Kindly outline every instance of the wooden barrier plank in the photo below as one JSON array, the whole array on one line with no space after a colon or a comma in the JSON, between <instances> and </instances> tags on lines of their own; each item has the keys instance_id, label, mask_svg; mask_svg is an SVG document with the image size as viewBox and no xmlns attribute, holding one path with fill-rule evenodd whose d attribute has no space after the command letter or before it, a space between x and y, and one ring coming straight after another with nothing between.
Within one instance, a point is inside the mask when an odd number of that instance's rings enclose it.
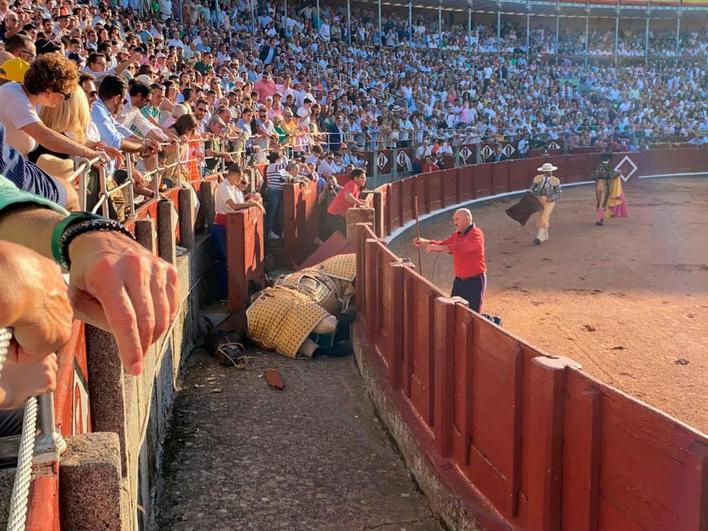
<instances>
[{"instance_id":1,"label":"wooden barrier plank","mask_svg":"<svg viewBox=\"0 0 708 531\"><path fill-rule=\"evenodd\" d=\"M503 333L495 326L485 319L475 316L474 323L474 342L471 362L474 368L470 382L471 390L471 433L469 451L469 465L462 470L488 498L508 517L512 517L516 509L516 491L520 482L520 440L521 436L520 413L516 410L520 407L521 385L520 372L521 351L517 340Z\"/></svg>"},{"instance_id":2,"label":"wooden barrier plank","mask_svg":"<svg viewBox=\"0 0 708 531\"><path fill-rule=\"evenodd\" d=\"M452 450L452 432L455 409L454 385L455 377L455 334L450 332L456 329L456 305L454 299L447 297L437 297L433 303L433 329L432 334L434 341L434 418L435 446L439 454L444 458L450 457Z\"/></svg>"},{"instance_id":3,"label":"wooden barrier plank","mask_svg":"<svg viewBox=\"0 0 708 531\"><path fill-rule=\"evenodd\" d=\"M469 448L471 443L472 429L472 388L470 384L473 380L474 313L468 309L466 304L458 303L456 309L455 343L454 348L455 355L454 364L455 368L454 379L454 408L453 431L453 444L454 460L463 468L469 464Z\"/></svg>"},{"instance_id":4,"label":"wooden barrier plank","mask_svg":"<svg viewBox=\"0 0 708 531\"><path fill-rule=\"evenodd\" d=\"M477 191L474 182L474 175L479 166L467 166L458 169L457 176L458 190L457 194L458 202L462 202L471 200L477 197L476 194Z\"/></svg>"},{"instance_id":5,"label":"wooden barrier plank","mask_svg":"<svg viewBox=\"0 0 708 531\"><path fill-rule=\"evenodd\" d=\"M283 218L283 229L282 233L285 254L293 263L301 263L311 254L315 246L314 241L319 232L319 206L317 202L317 183L312 181L307 183L285 184L283 188L282 204Z\"/></svg>"},{"instance_id":6,"label":"wooden barrier plank","mask_svg":"<svg viewBox=\"0 0 708 531\"><path fill-rule=\"evenodd\" d=\"M538 356L529 363L529 421L533 428L533 435L524 441L532 458L525 461L526 474L528 475L528 489L525 493L528 498L528 511L525 524L528 529L543 531L560 529L561 519L563 440L563 429L565 398L566 363L563 359Z\"/></svg>"},{"instance_id":7,"label":"wooden barrier plank","mask_svg":"<svg viewBox=\"0 0 708 531\"><path fill-rule=\"evenodd\" d=\"M421 174L408 178L413 181L413 202L417 196L419 214L429 213L431 210L429 200L427 193L427 182L430 174Z\"/></svg>"},{"instance_id":8,"label":"wooden barrier plank","mask_svg":"<svg viewBox=\"0 0 708 531\"><path fill-rule=\"evenodd\" d=\"M403 289L403 268L407 267L400 261L395 263L390 262L384 267L387 272L384 278L383 321L383 334L385 342L381 345L385 350L388 361L388 370L389 383L394 391L401 387L403 370L404 315L400 310L404 304Z\"/></svg>"},{"instance_id":9,"label":"wooden barrier plank","mask_svg":"<svg viewBox=\"0 0 708 531\"><path fill-rule=\"evenodd\" d=\"M474 193L474 197L477 198L485 197L491 195L493 190L492 183L492 163L487 163L475 167L472 177Z\"/></svg>"},{"instance_id":10,"label":"wooden barrier plank","mask_svg":"<svg viewBox=\"0 0 708 531\"><path fill-rule=\"evenodd\" d=\"M492 195L502 194L510 191L509 184L509 173L511 162L509 161L503 161L491 163L492 169L492 183L491 187Z\"/></svg>"},{"instance_id":11,"label":"wooden barrier plank","mask_svg":"<svg viewBox=\"0 0 708 531\"><path fill-rule=\"evenodd\" d=\"M524 158L513 161L510 166L508 178L509 184L509 191L521 191L529 188L529 176L535 168L531 169L530 167L530 163L533 159Z\"/></svg>"},{"instance_id":12,"label":"wooden barrier plank","mask_svg":"<svg viewBox=\"0 0 708 531\"><path fill-rule=\"evenodd\" d=\"M381 298L380 303L381 311L379 312L378 329L376 334L375 347L386 367L390 367L391 359L394 355L392 343L396 343L391 336L396 333L401 333L401 329L395 330L396 322L401 315L387 315L398 313L396 304L402 301L402 292L397 294L396 289L401 287L392 285L400 279L395 279L395 272L391 270L390 263L399 263L400 259L388 249L384 243L380 241L378 249L380 265L379 272L380 284L377 289ZM400 300L396 298L400 294Z\"/></svg>"},{"instance_id":13,"label":"wooden barrier plank","mask_svg":"<svg viewBox=\"0 0 708 531\"><path fill-rule=\"evenodd\" d=\"M433 425L433 401L434 397L433 366L433 358L435 350L434 338L430 331L434 329L434 320L433 303L436 297L446 296L435 286L419 275L411 268L404 268L403 277L404 305L403 303L404 330L403 391L410 401L414 409L429 430Z\"/></svg>"},{"instance_id":14,"label":"wooden barrier plank","mask_svg":"<svg viewBox=\"0 0 708 531\"><path fill-rule=\"evenodd\" d=\"M587 379L577 377L577 373L569 371L567 385L567 399L565 409L565 419L563 477L563 529L575 529L579 531L596 531L599 525L600 487L599 477L600 465L602 395Z\"/></svg>"},{"instance_id":15,"label":"wooden barrier plank","mask_svg":"<svg viewBox=\"0 0 708 531\"><path fill-rule=\"evenodd\" d=\"M567 161L566 170L567 174L566 183L575 183L590 179L586 172L586 155L582 154L567 155Z\"/></svg>"},{"instance_id":16,"label":"wooden barrier plank","mask_svg":"<svg viewBox=\"0 0 708 531\"><path fill-rule=\"evenodd\" d=\"M441 174L441 208L443 208L459 203L459 188L458 177L460 170L456 168L443 171Z\"/></svg>"},{"instance_id":17,"label":"wooden barrier plank","mask_svg":"<svg viewBox=\"0 0 708 531\"><path fill-rule=\"evenodd\" d=\"M433 424L433 386L433 369L434 335L429 332L434 329L433 303L438 294L427 286L418 280L413 285L412 296L410 309L411 313L409 335L412 343L407 351L411 354L409 381L410 393L409 397L414 407L423 420L431 428Z\"/></svg>"},{"instance_id":18,"label":"wooden barrier plank","mask_svg":"<svg viewBox=\"0 0 708 531\"><path fill-rule=\"evenodd\" d=\"M568 155L555 155L546 159L546 161L551 163L559 168L554 173L560 180L562 184L568 183Z\"/></svg>"},{"instance_id":19,"label":"wooden barrier plank","mask_svg":"<svg viewBox=\"0 0 708 531\"><path fill-rule=\"evenodd\" d=\"M365 273L367 281L365 287L366 291L365 298L365 319L368 341L372 343L376 341L379 329L378 325L381 308L380 303L381 285L379 256L380 252L380 242L375 238L369 238L364 242L365 250Z\"/></svg>"},{"instance_id":20,"label":"wooden barrier plank","mask_svg":"<svg viewBox=\"0 0 708 531\"><path fill-rule=\"evenodd\" d=\"M400 202L401 222L401 226L413 219L413 206L414 182L412 178L407 178L400 181Z\"/></svg>"},{"instance_id":21,"label":"wooden barrier plank","mask_svg":"<svg viewBox=\"0 0 708 531\"><path fill-rule=\"evenodd\" d=\"M428 212L432 212L438 210L443 207L443 179L447 177L450 172L449 169L437 172L433 172L426 174L426 195L428 210Z\"/></svg>"},{"instance_id":22,"label":"wooden barrier plank","mask_svg":"<svg viewBox=\"0 0 708 531\"><path fill-rule=\"evenodd\" d=\"M402 186L401 181L397 181L390 184L387 198L386 208L388 213L387 217L389 220L388 224L390 232L398 228L402 225L401 218L401 193L402 195L401 186Z\"/></svg>"},{"instance_id":23,"label":"wooden barrier plank","mask_svg":"<svg viewBox=\"0 0 708 531\"><path fill-rule=\"evenodd\" d=\"M264 259L265 255L264 238L264 216L258 207L250 207L226 215L227 280L229 308L230 312L237 312L245 309L248 305L250 296L249 287L252 281L261 286L265 285L265 278Z\"/></svg>"}]
</instances>

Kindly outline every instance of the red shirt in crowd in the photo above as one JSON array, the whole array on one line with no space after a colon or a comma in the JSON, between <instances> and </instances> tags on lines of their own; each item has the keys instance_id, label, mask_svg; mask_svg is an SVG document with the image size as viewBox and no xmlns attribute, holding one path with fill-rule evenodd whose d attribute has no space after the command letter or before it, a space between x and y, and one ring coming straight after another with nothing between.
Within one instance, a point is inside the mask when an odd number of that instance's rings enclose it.
<instances>
[{"instance_id":1,"label":"red shirt in crowd","mask_svg":"<svg viewBox=\"0 0 708 531\"><path fill-rule=\"evenodd\" d=\"M453 265L455 276L462 279L466 279L487 272L484 247L484 236L482 230L471 223L463 232L456 231L451 236L444 240L437 241L433 241L434 244L446 246L453 257Z\"/></svg>"},{"instance_id":2,"label":"red shirt in crowd","mask_svg":"<svg viewBox=\"0 0 708 531\"><path fill-rule=\"evenodd\" d=\"M358 185L355 180L351 180L341 188L337 195L330 204L327 212L332 215L337 215L342 217L346 217L346 213L348 209L354 206L345 200L348 193L351 193L353 197L358 199L361 189Z\"/></svg>"},{"instance_id":3,"label":"red shirt in crowd","mask_svg":"<svg viewBox=\"0 0 708 531\"><path fill-rule=\"evenodd\" d=\"M435 171L439 171L439 166L434 163L430 162L432 163L424 163L422 166L422 173L427 173Z\"/></svg>"}]
</instances>

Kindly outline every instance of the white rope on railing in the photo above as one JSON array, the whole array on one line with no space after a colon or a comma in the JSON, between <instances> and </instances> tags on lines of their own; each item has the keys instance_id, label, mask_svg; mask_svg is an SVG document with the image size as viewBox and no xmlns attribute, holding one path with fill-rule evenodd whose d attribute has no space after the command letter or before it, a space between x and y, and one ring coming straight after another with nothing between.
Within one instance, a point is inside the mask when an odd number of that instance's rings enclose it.
<instances>
[{"instance_id":1,"label":"white rope on railing","mask_svg":"<svg viewBox=\"0 0 708 531\"><path fill-rule=\"evenodd\" d=\"M17 465L10 504L7 531L24 531L28 507L29 492L32 480L32 467L35 444L35 437L37 417L37 397L31 397L26 400Z\"/></svg>"},{"instance_id":2,"label":"white rope on railing","mask_svg":"<svg viewBox=\"0 0 708 531\"><path fill-rule=\"evenodd\" d=\"M31 473L35 443L35 437L37 417L37 400L34 396L26 400L15 478L10 502L7 531L21 531L25 530L25 524L28 507L28 501L29 491L32 479ZM6 361L12 335L9 329L4 328L0 330L0 372Z\"/></svg>"}]
</instances>

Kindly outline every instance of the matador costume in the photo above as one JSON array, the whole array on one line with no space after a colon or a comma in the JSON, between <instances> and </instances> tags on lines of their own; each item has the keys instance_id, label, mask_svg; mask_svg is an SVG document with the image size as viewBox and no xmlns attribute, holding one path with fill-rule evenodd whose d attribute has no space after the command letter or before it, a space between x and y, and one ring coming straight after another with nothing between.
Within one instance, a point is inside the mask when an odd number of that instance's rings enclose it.
<instances>
[{"instance_id":1,"label":"matador costume","mask_svg":"<svg viewBox=\"0 0 708 531\"><path fill-rule=\"evenodd\" d=\"M289 358L304 357L309 358L323 341L331 340L337 325L337 318L347 309L354 294L354 284L356 268L356 254L346 254L332 257L313 267L279 277L273 286L265 289L255 295L251 305L246 311L248 326L247 336L255 343L263 348L276 351L280 354Z\"/></svg>"},{"instance_id":2,"label":"matador costume","mask_svg":"<svg viewBox=\"0 0 708 531\"><path fill-rule=\"evenodd\" d=\"M592 176L596 183L596 224L599 226L603 225L605 220L614 217L627 217L627 209L622 184L622 180L620 172L611 168L609 163L611 158L611 154L606 153L602 155L601 162L597 169L593 172Z\"/></svg>"},{"instance_id":3,"label":"matador costume","mask_svg":"<svg viewBox=\"0 0 708 531\"><path fill-rule=\"evenodd\" d=\"M538 231L534 243L539 245L549 239L549 233L550 217L561 193L561 184L559 179L551 173L559 168L550 163L545 163L537 170L544 173L535 176L530 191L534 194L541 204L543 208L539 213L537 219L537 225Z\"/></svg>"}]
</instances>

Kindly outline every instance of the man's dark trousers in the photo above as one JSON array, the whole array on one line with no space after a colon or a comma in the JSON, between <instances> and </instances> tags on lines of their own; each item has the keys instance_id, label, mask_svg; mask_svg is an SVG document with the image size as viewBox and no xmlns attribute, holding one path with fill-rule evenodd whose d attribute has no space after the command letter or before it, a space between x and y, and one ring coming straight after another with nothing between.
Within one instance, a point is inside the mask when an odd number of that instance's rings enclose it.
<instances>
[{"instance_id":1,"label":"man's dark trousers","mask_svg":"<svg viewBox=\"0 0 708 531\"><path fill-rule=\"evenodd\" d=\"M476 312L480 312L482 300L486 284L486 275L484 273L476 276L464 279L457 277L454 279L451 296L458 296L464 299L468 302L470 308Z\"/></svg>"}]
</instances>

